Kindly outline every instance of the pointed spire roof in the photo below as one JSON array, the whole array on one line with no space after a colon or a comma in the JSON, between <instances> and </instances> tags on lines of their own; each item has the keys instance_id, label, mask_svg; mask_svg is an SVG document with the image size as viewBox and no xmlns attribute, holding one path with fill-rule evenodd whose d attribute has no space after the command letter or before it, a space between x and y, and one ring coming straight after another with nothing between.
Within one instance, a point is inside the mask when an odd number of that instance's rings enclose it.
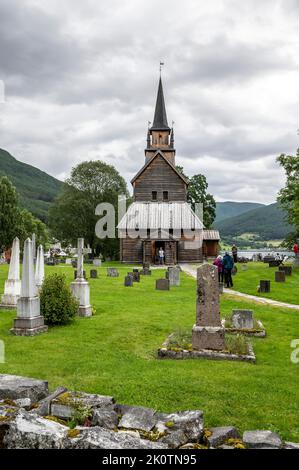
<instances>
[{"instance_id":1,"label":"pointed spire roof","mask_svg":"<svg viewBox=\"0 0 299 470\"><path fill-rule=\"evenodd\" d=\"M161 76L160 75L156 105L155 110L154 121L151 130L170 130L169 126L168 126L166 110L165 105L163 89Z\"/></svg>"}]
</instances>

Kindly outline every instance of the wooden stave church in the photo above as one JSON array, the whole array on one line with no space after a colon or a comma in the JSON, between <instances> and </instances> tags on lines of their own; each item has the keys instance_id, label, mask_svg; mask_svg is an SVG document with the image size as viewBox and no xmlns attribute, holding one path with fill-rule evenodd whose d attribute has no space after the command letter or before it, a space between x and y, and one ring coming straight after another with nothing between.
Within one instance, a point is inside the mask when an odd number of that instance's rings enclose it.
<instances>
[{"instance_id":1,"label":"wooden stave church","mask_svg":"<svg viewBox=\"0 0 299 470\"><path fill-rule=\"evenodd\" d=\"M193 211L187 202L188 179L177 170L175 165L174 130L168 126L162 81L160 75L153 125L148 129L145 153L145 164L131 181L133 188L133 201L118 226L120 242L120 260L124 263L142 263L157 264L159 247L163 247L165 254L165 264L170 265L181 263L197 263L210 256L217 256L219 249L219 232L215 230L203 230L203 224ZM200 234L201 242L195 241L190 244L190 236L195 238L193 233ZM179 226L179 230L173 229Z\"/></svg>"}]
</instances>

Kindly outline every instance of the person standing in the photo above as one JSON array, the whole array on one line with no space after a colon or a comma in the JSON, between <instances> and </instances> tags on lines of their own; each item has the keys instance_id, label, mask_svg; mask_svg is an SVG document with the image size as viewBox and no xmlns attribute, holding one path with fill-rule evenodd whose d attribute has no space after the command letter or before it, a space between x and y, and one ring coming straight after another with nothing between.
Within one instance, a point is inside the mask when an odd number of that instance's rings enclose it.
<instances>
[{"instance_id":1,"label":"person standing","mask_svg":"<svg viewBox=\"0 0 299 470\"><path fill-rule=\"evenodd\" d=\"M236 245L234 244L233 243L232 250L232 254L234 263L237 263L238 253L238 249Z\"/></svg>"},{"instance_id":2,"label":"person standing","mask_svg":"<svg viewBox=\"0 0 299 470\"><path fill-rule=\"evenodd\" d=\"M163 265L164 263L165 254L163 249L164 248L160 247L159 252L159 264Z\"/></svg>"},{"instance_id":3,"label":"person standing","mask_svg":"<svg viewBox=\"0 0 299 470\"><path fill-rule=\"evenodd\" d=\"M219 283L223 283L224 281L224 274L223 269L222 256L220 255L214 260L213 265L217 266L218 270L218 279Z\"/></svg>"},{"instance_id":4,"label":"person standing","mask_svg":"<svg viewBox=\"0 0 299 470\"><path fill-rule=\"evenodd\" d=\"M223 264L225 283L227 288L233 287L232 274L232 270L234 266L234 261L232 257L230 256L228 252L226 252L224 258L223 256L222 264Z\"/></svg>"}]
</instances>

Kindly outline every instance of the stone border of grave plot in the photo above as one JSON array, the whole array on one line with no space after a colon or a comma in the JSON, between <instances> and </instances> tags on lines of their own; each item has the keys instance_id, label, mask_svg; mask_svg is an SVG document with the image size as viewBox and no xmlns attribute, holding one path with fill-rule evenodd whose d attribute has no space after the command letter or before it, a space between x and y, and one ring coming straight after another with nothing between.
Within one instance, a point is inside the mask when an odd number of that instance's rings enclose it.
<instances>
[{"instance_id":1,"label":"stone border of grave plot","mask_svg":"<svg viewBox=\"0 0 299 470\"><path fill-rule=\"evenodd\" d=\"M259 329L244 329L228 327L225 327L226 319L222 319L222 325L225 329L225 332L229 334L241 334L246 336L253 337L265 338L266 336L266 331L261 321L257 320L258 326L259 324Z\"/></svg>"},{"instance_id":2,"label":"stone border of grave plot","mask_svg":"<svg viewBox=\"0 0 299 470\"><path fill-rule=\"evenodd\" d=\"M248 343L248 355L241 355L226 353L226 352L207 350L189 350L181 348L169 348L169 344L173 334L172 332L165 341L162 345L162 347L158 349L158 359L173 359L177 360L192 359L199 359L222 360L229 360L234 361L247 362L255 364L256 362L256 357L251 343Z\"/></svg>"}]
</instances>

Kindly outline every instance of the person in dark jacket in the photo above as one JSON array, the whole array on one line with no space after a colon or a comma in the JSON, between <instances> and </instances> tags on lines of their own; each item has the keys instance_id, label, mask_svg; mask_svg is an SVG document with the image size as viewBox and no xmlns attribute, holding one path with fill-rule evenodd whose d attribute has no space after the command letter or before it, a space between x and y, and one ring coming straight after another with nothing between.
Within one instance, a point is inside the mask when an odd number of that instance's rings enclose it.
<instances>
[{"instance_id":1,"label":"person in dark jacket","mask_svg":"<svg viewBox=\"0 0 299 470\"><path fill-rule=\"evenodd\" d=\"M228 252L226 252L222 260L222 261L224 272L225 283L227 288L233 287L232 274L232 270L234 266L234 262L232 257L230 256Z\"/></svg>"},{"instance_id":2,"label":"person in dark jacket","mask_svg":"<svg viewBox=\"0 0 299 470\"><path fill-rule=\"evenodd\" d=\"M234 263L237 263L238 259L238 249L236 245L234 244L232 247L232 254Z\"/></svg>"}]
</instances>

